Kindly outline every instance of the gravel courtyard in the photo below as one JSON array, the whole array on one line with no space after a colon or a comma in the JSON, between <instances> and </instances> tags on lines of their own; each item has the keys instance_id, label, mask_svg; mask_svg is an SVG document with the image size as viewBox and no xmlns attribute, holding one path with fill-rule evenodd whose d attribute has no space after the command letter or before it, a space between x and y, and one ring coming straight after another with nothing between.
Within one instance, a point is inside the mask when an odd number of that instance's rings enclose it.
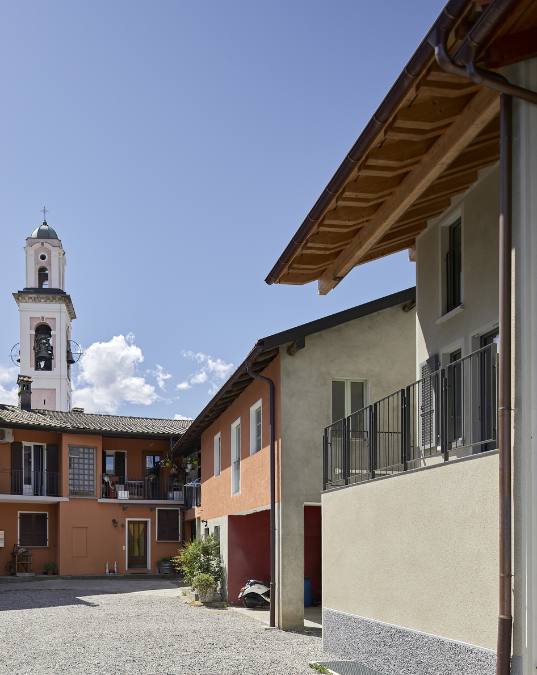
<instances>
[{"instance_id":1,"label":"gravel courtyard","mask_svg":"<svg viewBox=\"0 0 537 675\"><path fill-rule=\"evenodd\" d=\"M232 673L251 674L314 674L308 662L322 657L321 638L316 635L295 634L267 629L258 621L229 610L189 606L180 601L178 587L167 580L126 580L122 579L82 580L47 579L28 582L0 582L0 624L1 648L0 673L35 673L41 675L52 673L110 673L216 675Z\"/></svg>"}]
</instances>

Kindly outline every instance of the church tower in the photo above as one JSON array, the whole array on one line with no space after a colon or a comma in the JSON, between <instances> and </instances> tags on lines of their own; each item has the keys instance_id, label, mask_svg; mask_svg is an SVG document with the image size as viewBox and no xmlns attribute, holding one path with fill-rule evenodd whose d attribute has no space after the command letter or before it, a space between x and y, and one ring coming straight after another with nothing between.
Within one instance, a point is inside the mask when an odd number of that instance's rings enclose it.
<instances>
[{"instance_id":1,"label":"church tower","mask_svg":"<svg viewBox=\"0 0 537 675\"><path fill-rule=\"evenodd\" d=\"M31 377L33 381L31 403L33 409L43 408L50 410L69 411L71 407L71 367L74 362L70 347L72 321L76 316L70 296L65 292L65 253L57 233L44 219L42 225L36 228L26 240L25 250L26 270L26 283L24 289L13 294L18 306L20 319L20 375Z\"/></svg>"}]
</instances>

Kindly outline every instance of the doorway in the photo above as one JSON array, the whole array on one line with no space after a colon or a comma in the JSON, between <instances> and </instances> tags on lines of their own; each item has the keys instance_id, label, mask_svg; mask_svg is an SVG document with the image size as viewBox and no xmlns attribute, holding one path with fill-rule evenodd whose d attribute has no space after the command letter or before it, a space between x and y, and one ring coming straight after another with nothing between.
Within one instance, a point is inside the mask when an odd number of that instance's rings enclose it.
<instances>
[{"instance_id":1,"label":"doorway","mask_svg":"<svg viewBox=\"0 0 537 675\"><path fill-rule=\"evenodd\" d=\"M127 519L127 556L126 565L127 569L150 569L151 564L150 559L150 523L149 519Z\"/></svg>"}]
</instances>

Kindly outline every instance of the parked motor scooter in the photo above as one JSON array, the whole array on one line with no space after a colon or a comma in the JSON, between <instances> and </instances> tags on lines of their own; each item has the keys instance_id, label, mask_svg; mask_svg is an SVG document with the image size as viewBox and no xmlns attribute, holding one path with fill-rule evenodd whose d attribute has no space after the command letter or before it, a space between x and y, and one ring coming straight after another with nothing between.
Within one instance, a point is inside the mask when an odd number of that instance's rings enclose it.
<instances>
[{"instance_id":1,"label":"parked motor scooter","mask_svg":"<svg viewBox=\"0 0 537 675\"><path fill-rule=\"evenodd\" d=\"M270 586L265 582L251 579L247 581L240 591L237 599L241 600L244 606L251 609L258 608L267 608L270 604Z\"/></svg>"}]
</instances>

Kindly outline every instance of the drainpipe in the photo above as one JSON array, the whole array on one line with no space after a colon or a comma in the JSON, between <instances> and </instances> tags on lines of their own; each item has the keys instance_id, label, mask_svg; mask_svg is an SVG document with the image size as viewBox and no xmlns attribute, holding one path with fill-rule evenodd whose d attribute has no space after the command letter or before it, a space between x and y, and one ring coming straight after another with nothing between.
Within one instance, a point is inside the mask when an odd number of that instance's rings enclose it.
<instances>
[{"instance_id":1,"label":"drainpipe","mask_svg":"<svg viewBox=\"0 0 537 675\"><path fill-rule=\"evenodd\" d=\"M512 531L511 426L511 300L512 266L511 262L512 248L511 204L512 200L512 97L507 94L502 94L500 112L500 204L499 227L499 332L500 336L498 394L499 495L499 605L497 647L497 675L508 675L510 671L512 632Z\"/></svg>"},{"instance_id":2,"label":"drainpipe","mask_svg":"<svg viewBox=\"0 0 537 675\"><path fill-rule=\"evenodd\" d=\"M275 617L275 598L276 552L276 516L275 512L276 494L275 453L275 442L276 438L275 421L275 385L272 379L263 375L254 372L251 366L247 366L247 373L253 378L267 383L269 387L269 416L270 438L270 620L269 624L272 629L276 626Z\"/></svg>"},{"instance_id":3,"label":"drainpipe","mask_svg":"<svg viewBox=\"0 0 537 675\"><path fill-rule=\"evenodd\" d=\"M512 191L512 96L537 105L537 92L520 87L510 82L503 76L477 67L473 60L481 42L473 39L469 62L462 66L457 65L448 53L446 45L447 34L438 33L431 38L437 63L443 70L466 78L477 84L500 92L500 203L499 226L499 326L500 340L498 364L498 439L499 461L499 607L497 637L497 675L509 675L511 671L512 615L512 459L511 436L511 332L512 302L511 298L512 278L512 234L511 213ZM483 42L487 35L486 31L480 37ZM488 28L493 27L489 21Z\"/></svg>"}]
</instances>

